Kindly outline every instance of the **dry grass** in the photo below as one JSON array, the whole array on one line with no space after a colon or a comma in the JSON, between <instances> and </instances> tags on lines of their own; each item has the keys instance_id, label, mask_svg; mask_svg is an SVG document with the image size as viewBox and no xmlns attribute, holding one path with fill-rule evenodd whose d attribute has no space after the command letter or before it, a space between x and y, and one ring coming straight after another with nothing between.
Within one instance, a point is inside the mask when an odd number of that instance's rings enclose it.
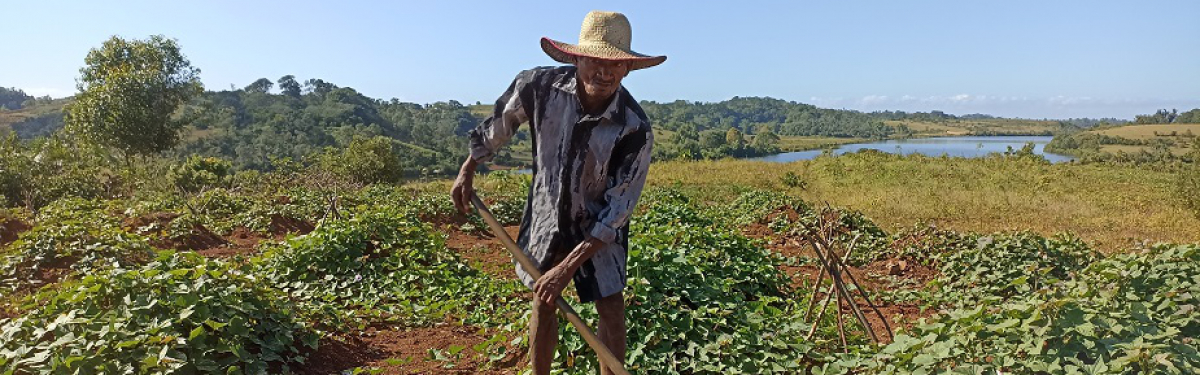
<instances>
[{"instance_id":1,"label":"dry grass","mask_svg":"<svg viewBox=\"0 0 1200 375\"><path fill-rule=\"evenodd\" d=\"M1116 153L1123 152L1129 154L1141 153L1142 152L1152 152L1155 147L1147 146L1125 145L1102 145L1100 149L1101 152L1110 153ZM1189 149L1184 144L1184 146L1171 147L1170 152L1176 156L1183 156L1188 154Z\"/></svg>"},{"instance_id":2,"label":"dry grass","mask_svg":"<svg viewBox=\"0 0 1200 375\"><path fill-rule=\"evenodd\" d=\"M781 136L778 146L784 152L811 150L833 147L844 144L867 142L871 140L860 138L841 138L817 136Z\"/></svg>"},{"instance_id":3,"label":"dry grass","mask_svg":"<svg viewBox=\"0 0 1200 375\"><path fill-rule=\"evenodd\" d=\"M713 203L725 202L748 188L778 189L811 201L860 210L884 227L893 230L921 223L931 223L954 230L985 232L1029 230L1048 235L1060 232L1073 232L1104 251L1122 251L1143 241L1200 242L1200 221L1180 205L1172 194L1173 174L1137 168L1067 164L1049 165L1014 160L911 157L854 154L846 156L783 164L746 161L667 162L654 164L649 183L659 186L676 185ZM780 178L787 172L795 173L808 184L806 189L783 187Z\"/></svg>"},{"instance_id":4,"label":"dry grass","mask_svg":"<svg viewBox=\"0 0 1200 375\"><path fill-rule=\"evenodd\" d=\"M1089 132L1131 139L1172 139L1181 136L1189 131L1193 134L1200 135L1200 124L1159 124L1157 125L1130 125L1090 131ZM1170 136L1174 132L1177 136Z\"/></svg>"},{"instance_id":5,"label":"dry grass","mask_svg":"<svg viewBox=\"0 0 1200 375\"><path fill-rule=\"evenodd\" d=\"M905 120L893 121L884 121L886 125L894 127L905 125L917 135L922 136L980 135L989 134L1021 135L1038 134L1049 132L1054 132L1059 130L1057 123L1052 121L1027 120L1019 119L979 119L975 120L959 119L934 122Z\"/></svg>"}]
</instances>

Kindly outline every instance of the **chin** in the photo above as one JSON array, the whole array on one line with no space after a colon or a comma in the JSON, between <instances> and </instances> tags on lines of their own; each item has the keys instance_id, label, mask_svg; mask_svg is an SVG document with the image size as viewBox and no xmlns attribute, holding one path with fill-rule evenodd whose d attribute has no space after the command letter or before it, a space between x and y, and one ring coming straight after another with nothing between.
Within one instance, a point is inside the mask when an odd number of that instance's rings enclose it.
<instances>
[{"instance_id":1,"label":"chin","mask_svg":"<svg viewBox=\"0 0 1200 375\"><path fill-rule=\"evenodd\" d=\"M602 87L604 88L596 87L589 87L589 92L597 93L601 98L606 98L612 95L617 91L615 87Z\"/></svg>"}]
</instances>

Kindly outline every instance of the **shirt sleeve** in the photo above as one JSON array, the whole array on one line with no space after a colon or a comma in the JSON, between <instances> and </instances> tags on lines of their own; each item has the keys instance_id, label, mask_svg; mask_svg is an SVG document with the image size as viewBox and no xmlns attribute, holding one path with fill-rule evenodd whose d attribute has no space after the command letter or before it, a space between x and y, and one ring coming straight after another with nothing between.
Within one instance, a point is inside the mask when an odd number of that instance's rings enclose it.
<instances>
[{"instance_id":1,"label":"shirt sleeve","mask_svg":"<svg viewBox=\"0 0 1200 375\"><path fill-rule=\"evenodd\" d=\"M489 161L494 157L496 152L506 144L515 133L520 125L528 120L526 98L530 98L529 91L532 87L535 71L529 70L520 73L505 92L495 103L493 114L468 133L470 149L470 158L480 163Z\"/></svg>"},{"instance_id":2,"label":"shirt sleeve","mask_svg":"<svg viewBox=\"0 0 1200 375\"><path fill-rule=\"evenodd\" d=\"M608 204L598 215L597 220L590 231L591 236L606 243L611 243L615 241L617 234L616 228L620 228L627 224L644 187L650 165L653 142L653 134L648 125L622 138L611 156L616 169L610 176L612 183L605 193Z\"/></svg>"}]
</instances>

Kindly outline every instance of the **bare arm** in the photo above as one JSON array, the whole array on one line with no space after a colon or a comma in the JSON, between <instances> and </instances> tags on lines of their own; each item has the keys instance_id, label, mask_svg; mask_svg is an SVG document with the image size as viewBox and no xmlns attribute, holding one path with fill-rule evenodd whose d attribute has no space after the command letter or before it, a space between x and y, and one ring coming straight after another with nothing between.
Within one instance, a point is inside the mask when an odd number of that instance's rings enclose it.
<instances>
[{"instance_id":1,"label":"bare arm","mask_svg":"<svg viewBox=\"0 0 1200 375\"><path fill-rule=\"evenodd\" d=\"M522 94L533 80L534 70L520 72L506 91L496 102L493 114L470 132L470 154L462 166L452 188L451 195L455 207L464 215L470 211L470 201L474 194L473 179L478 164L491 160L497 151L509 141L521 123L528 121L526 110L527 105L522 101Z\"/></svg>"}]
</instances>

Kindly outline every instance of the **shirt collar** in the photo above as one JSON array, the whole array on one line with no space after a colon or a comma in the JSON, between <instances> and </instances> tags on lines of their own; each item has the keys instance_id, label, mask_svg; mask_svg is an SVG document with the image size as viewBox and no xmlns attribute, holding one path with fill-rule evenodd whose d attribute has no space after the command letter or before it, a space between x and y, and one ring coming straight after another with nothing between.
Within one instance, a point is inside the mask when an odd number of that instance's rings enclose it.
<instances>
[{"instance_id":1,"label":"shirt collar","mask_svg":"<svg viewBox=\"0 0 1200 375\"><path fill-rule=\"evenodd\" d=\"M597 117L608 120L614 123L623 124L625 119L625 112L623 109L623 101L625 94L625 90L622 85L615 93L603 112L598 116L590 116L583 114L583 118L592 117ZM583 113L582 104L578 94L577 69L572 69L569 78L556 85L559 89L570 93L576 97L576 102L580 105L579 110L581 114Z\"/></svg>"}]
</instances>

